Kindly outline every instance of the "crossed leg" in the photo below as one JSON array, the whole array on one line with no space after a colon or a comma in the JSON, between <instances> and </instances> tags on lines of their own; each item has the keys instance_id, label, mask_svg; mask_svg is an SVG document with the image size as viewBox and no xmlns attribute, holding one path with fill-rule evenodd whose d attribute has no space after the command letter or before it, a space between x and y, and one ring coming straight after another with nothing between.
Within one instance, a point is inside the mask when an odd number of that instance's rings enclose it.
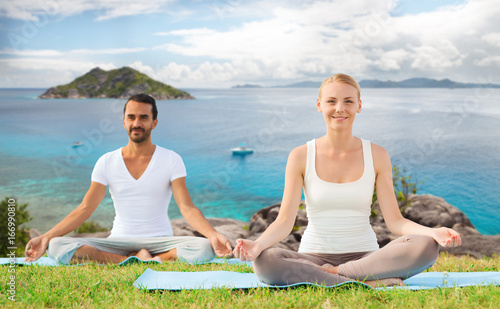
<instances>
[{"instance_id":1,"label":"crossed leg","mask_svg":"<svg viewBox=\"0 0 500 309\"><path fill-rule=\"evenodd\" d=\"M406 235L395 240L381 249L371 252L366 252L339 254L315 254L299 253L287 250L273 248L265 250L253 263L255 272L259 279L269 284L280 285L305 282L320 283L328 285L335 285L342 282L355 280L364 282L373 286L394 285L402 285L402 280L410 277L430 267L436 261L438 254L438 245L431 237L415 235Z\"/></svg>"},{"instance_id":2,"label":"crossed leg","mask_svg":"<svg viewBox=\"0 0 500 309\"><path fill-rule=\"evenodd\" d=\"M142 249L137 252L131 252L128 256L102 251L94 247L88 245L84 245L76 250L70 262L78 263L82 263L91 261L101 263L109 263L116 264L121 262L131 256L135 256L144 261L149 261L154 260L161 263L165 260L172 260L176 258L176 249L173 249L167 252L159 254L153 257L146 249ZM164 259L162 257L162 256L166 258Z\"/></svg>"},{"instance_id":3,"label":"crossed leg","mask_svg":"<svg viewBox=\"0 0 500 309\"><path fill-rule=\"evenodd\" d=\"M50 242L47 251L47 255L51 258L60 263L67 264L71 261L76 262L80 262L93 261L101 263L119 263L133 255L138 257L143 260L152 260L161 261L177 259L194 264L202 263L213 259L215 255L210 243L206 238L182 236L169 236L165 237L139 238L83 238L61 237L53 238Z\"/></svg>"}]
</instances>

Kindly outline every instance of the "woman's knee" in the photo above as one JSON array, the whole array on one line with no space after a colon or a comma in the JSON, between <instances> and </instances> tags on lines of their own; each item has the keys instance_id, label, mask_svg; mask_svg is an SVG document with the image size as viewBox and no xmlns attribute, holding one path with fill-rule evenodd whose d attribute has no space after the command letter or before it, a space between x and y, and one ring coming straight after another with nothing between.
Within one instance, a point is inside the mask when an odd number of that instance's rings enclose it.
<instances>
[{"instance_id":1,"label":"woman's knee","mask_svg":"<svg viewBox=\"0 0 500 309\"><path fill-rule=\"evenodd\" d=\"M423 235L411 235L412 239L412 246L415 250L419 250L418 255L425 260L434 262L437 260L439 251L439 245L432 237Z\"/></svg>"},{"instance_id":2,"label":"woman's knee","mask_svg":"<svg viewBox=\"0 0 500 309\"><path fill-rule=\"evenodd\" d=\"M268 248L261 252L261 253L253 262L253 264L254 268L261 269L265 267L266 268L273 264L273 262L277 260L279 256L280 249L274 248Z\"/></svg>"}]
</instances>

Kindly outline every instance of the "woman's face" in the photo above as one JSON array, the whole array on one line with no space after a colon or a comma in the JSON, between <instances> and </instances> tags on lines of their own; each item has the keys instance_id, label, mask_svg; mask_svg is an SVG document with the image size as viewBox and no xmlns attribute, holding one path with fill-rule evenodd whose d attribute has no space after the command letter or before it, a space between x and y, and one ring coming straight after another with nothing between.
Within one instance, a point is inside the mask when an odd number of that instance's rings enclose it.
<instances>
[{"instance_id":1,"label":"woman's face","mask_svg":"<svg viewBox=\"0 0 500 309\"><path fill-rule=\"evenodd\" d=\"M333 82L323 85L321 97L317 99L317 108L319 112L323 113L323 114L327 127L337 130L351 127L357 113L361 112L361 101L358 97L356 88L346 83L337 82Z\"/></svg>"}]
</instances>

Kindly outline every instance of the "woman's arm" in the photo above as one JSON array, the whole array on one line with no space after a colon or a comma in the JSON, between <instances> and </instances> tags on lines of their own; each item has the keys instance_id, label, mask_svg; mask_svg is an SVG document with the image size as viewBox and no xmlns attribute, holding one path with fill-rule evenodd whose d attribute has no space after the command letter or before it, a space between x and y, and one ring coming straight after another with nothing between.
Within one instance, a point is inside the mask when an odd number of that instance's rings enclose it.
<instances>
[{"instance_id":1,"label":"woman's arm","mask_svg":"<svg viewBox=\"0 0 500 309\"><path fill-rule=\"evenodd\" d=\"M392 167L389 155L385 149L377 145L372 144L372 149L376 179L376 189L378 201L385 221L387 226L391 232L397 235L417 234L422 235L426 235L434 238L440 245L454 247L461 244L460 235L455 231L446 227L438 228L431 228L418 224L403 217L401 213L394 193Z\"/></svg>"},{"instance_id":2,"label":"woman's arm","mask_svg":"<svg viewBox=\"0 0 500 309\"><path fill-rule=\"evenodd\" d=\"M256 241L237 239L237 245L233 252L236 257L244 261L251 261L258 257L262 251L274 245L289 235L293 227L298 209L301 200L307 152L306 144L291 151L288 159L285 176L285 186L281 205L279 213L276 219Z\"/></svg>"}]
</instances>

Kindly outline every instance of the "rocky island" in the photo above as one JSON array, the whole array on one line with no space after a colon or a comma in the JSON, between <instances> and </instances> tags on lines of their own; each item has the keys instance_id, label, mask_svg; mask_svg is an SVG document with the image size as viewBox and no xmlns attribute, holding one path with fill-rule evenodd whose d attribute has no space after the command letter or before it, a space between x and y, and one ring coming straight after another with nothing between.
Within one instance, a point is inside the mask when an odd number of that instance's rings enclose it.
<instances>
[{"instance_id":1,"label":"rocky island","mask_svg":"<svg viewBox=\"0 0 500 309\"><path fill-rule=\"evenodd\" d=\"M42 99L55 99L64 98L75 99L98 98L110 98L127 99L131 96L138 93L148 93L157 100L184 99L195 99L189 93L152 79L146 75L138 71L128 67L107 71L101 69L97 67L84 75L77 78L69 84L52 87L38 97Z\"/></svg>"}]
</instances>

